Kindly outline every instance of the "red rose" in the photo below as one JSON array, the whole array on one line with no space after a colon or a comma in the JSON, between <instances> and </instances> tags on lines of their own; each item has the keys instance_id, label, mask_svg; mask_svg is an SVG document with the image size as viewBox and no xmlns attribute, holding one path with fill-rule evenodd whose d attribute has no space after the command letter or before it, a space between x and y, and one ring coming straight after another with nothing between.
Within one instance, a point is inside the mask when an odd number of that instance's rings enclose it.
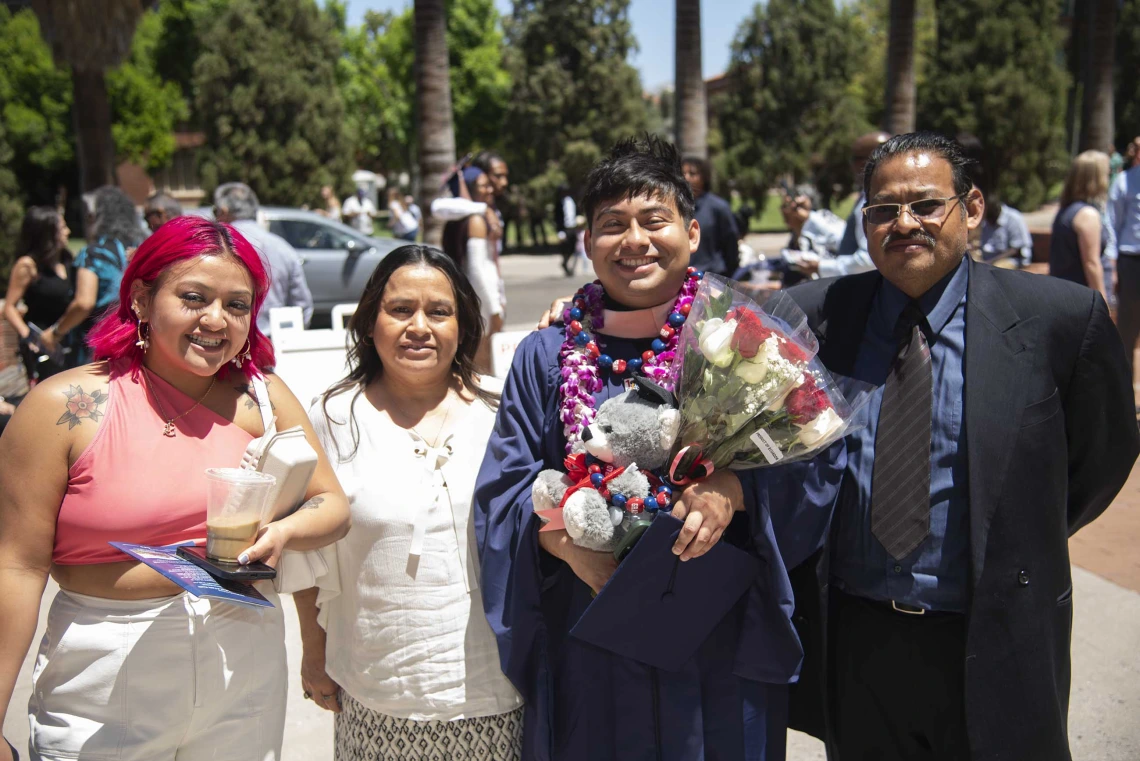
<instances>
[{"instance_id":1,"label":"red rose","mask_svg":"<svg viewBox=\"0 0 1140 761\"><path fill-rule=\"evenodd\" d=\"M812 375L805 374L803 384L789 392L785 400L785 408L793 422L802 425L808 424L824 411L833 407L830 399L824 390L818 388Z\"/></svg>"},{"instance_id":2,"label":"red rose","mask_svg":"<svg viewBox=\"0 0 1140 761\"><path fill-rule=\"evenodd\" d=\"M809 361L809 357L798 344L790 340L779 343L779 354L786 360L798 366L805 364Z\"/></svg>"},{"instance_id":3,"label":"red rose","mask_svg":"<svg viewBox=\"0 0 1140 761\"><path fill-rule=\"evenodd\" d=\"M754 312L745 308L738 308L735 312L734 316L737 321L737 326L733 335L731 347L742 356L750 359L756 356L760 346L772 333Z\"/></svg>"}]
</instances>

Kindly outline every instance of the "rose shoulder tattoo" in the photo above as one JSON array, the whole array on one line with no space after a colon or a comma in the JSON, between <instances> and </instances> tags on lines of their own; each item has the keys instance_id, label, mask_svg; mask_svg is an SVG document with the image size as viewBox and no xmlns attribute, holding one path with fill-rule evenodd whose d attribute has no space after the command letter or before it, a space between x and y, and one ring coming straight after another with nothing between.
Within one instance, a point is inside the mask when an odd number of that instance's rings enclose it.
<instances>
[{"instance_id":1,"label":"rose shoulder tattoo","mask_svg":"<svg viewBox=\"0 0 1140 761\"><path fill-rule=\"evenodd\" d=\"M65 411L57 421L57 425L68 424L69 431L85 420L90 420L97 424L105 412L99 408L107 402L107 394L101 389L97 389L89 394L83 391L82 387L78 385L71 385L66 392L61 392L67 400Z\"/></svg>"}]
</instances>

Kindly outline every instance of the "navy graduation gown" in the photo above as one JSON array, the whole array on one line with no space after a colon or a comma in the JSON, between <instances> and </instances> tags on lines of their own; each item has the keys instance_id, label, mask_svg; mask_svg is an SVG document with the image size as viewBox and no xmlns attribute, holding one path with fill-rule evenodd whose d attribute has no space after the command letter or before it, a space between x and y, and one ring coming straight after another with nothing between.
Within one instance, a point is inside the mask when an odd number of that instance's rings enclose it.
<instances>
[{"instance_id":1,"label":"navy graduation gown","mask_svg":"<svg viewBox=\"0 0 1140 761\"><path fill-rule=\"evenodd\" d=\"M561 561L539 549L530 489L539 470L561 467L566 447L559 415L559 351L564 333L559 327L530 334L519 346L506 382L494 432L477 481L474 508L485 612L498 641L501 667L526 700L523 758L531 761L691 761L714 760L781 761L785 754L788 683L797 678L803 653L791 619L794 604L786 570L809 556L823 543L845 462L845 451L840 443L812 462L740 473L748 511L734 521L735 542L760 558L762 569L755 583L678 672L655 669L570 637L568 633L592 599L591 590ZM601 336L604 350L616 359L640 356L650 342ZM598 404L624 390L620 378L609 377L605 390L595 395ZM650 648L670 631L631 631Z\"/></svg>"}]
</instances>

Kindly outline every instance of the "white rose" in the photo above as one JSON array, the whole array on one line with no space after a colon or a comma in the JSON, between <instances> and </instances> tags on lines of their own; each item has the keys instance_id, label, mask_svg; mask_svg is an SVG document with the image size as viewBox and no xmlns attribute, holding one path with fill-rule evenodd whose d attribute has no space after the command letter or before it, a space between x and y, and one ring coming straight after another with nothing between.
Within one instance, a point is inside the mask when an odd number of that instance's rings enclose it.
<instances>
[{"instance_id":1,"label":"white rose","mask_svg":"<svg viewBox=\"0 0 1140 761\"><path fill-rule=\"evenodd\" d=\"M801 430L799 437L800 441L809 449L813 449L821 442L843 428L846 422L831 408L825 410L807 425L799 426Z\"/></svg>"},{"instance_id":2,"label":"white rose","mask_svg":"<svg viewBox=\"0 0 1140 761\"><path fill-rule=\"evenodd\" d=\"M780 396L775 399L768 405L767 410L773 412L778 411L782 408L787 397L791 391L801 386L805 381L805 376L801 373L793 383L786 388Z\"/></svg>"},{"instance_id":3,"label":"white rose","mask_svg":"<svg viewBox=\"0 0 1140 761\"><path fill-rule=\"evenodd\" d=\"M757 384L761 382L768 373L769 365L765 352L761 349L754 358L745 360L738 364L734 373L747 383L752 384Z\"/></svg>"},{"instance_id":4,"label":"white rose","mask_svg":"<svg viewBox=\"0 0 1140 761\"><path fill-rule=\"evenodd\" d=\"M713 364L719 367L726 367L731 364L734 354L731 348L731 341L737 325L736 320L725 321L719 318L713 318L706 321L702 327L699 336L699 348L703 355Z\"/></svg>"}]
</instances>

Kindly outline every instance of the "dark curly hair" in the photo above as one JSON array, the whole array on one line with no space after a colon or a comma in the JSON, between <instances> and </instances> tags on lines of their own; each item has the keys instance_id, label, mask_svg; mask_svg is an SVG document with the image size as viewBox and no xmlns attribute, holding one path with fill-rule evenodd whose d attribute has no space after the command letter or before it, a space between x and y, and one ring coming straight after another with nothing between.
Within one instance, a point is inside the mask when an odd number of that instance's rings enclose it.
<instances>
[{"instance_id":1,"label":"dark curly hair","mask_svg":"<svg viewBox=\"0 0 1140 761\"><path fill-rule=\"evenodd\" d=\"M644 196L672 201L686 223L693 219L694 199L692 191L684 176L680 154L672 143L648 133L641 138L632 138L618 142L607 156L590 171L583 200L587 224L592 226L595 212L603 202Z\"/></svg>"},{"instance_id":2,"label":"dark curly hair","mask_svg":"<svg viewBox=\"0 0 1140 761\"><path fill-rule=\"evenodd\" d=\"M146 237L133 202L120 188L113 186L102 186L91 194L93 199L92 218L87 234L88 242L95 242L101 239L118 240L126 249L138 246Z\"/></svg>"}]
</instances>

